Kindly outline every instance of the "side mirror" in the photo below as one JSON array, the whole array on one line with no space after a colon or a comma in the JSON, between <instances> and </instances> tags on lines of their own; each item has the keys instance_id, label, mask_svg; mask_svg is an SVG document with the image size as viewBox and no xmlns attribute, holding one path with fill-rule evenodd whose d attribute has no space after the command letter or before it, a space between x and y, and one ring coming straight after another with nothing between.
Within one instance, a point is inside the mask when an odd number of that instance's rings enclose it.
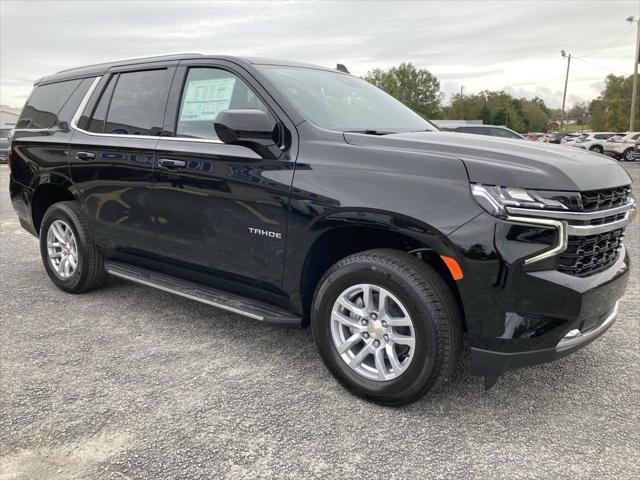
<instances>
[{"instance_id":1,"label":"side mirror","mask_svg":"<svg viewBox=\"0 0 640 480\"><path fill-rule=\"evenodd\" d=\"M264 158L273 159L278 158L282 152L279 147L280 139L280 126L263 111L255 109L237 109L235 110L226 110L219 112L214 121L214 129L219 139L226 144L235 145L241 145L251 149Z\"/></svg>"}]
</instances>

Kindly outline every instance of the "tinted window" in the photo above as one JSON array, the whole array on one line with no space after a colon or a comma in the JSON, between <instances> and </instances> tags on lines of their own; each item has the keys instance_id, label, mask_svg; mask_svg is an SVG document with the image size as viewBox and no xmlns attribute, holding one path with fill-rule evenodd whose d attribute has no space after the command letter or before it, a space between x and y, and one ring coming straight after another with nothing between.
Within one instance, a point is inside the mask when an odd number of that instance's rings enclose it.
<instances>
[{"instance_id":1,"label":"tinted window","mask_svg":"<svg viewBox=\"0 0 640 480\"><path fill-rule=\"evenodd\" d=\"M269 113L266 107L242 80L232 73L221 69L209 68L193 68L189 70L183 91L176 129L177 136L213 139L217 139L213 124L218 113L223 110L232 109L258 109Z\"/></svg>"},{"instance_id":2,"label":"tinted window","mask_svg":"<svg viewBox=\"0 0 640 480\"><path fill-rule=\"evenodd\" d=\"M103 91L95 108L88 127L89 131L102 133L104 130L105 121L108 108L110 103L117 77L117 75L110 78L106 87Z\"/></svg>"},{"instance_id":3,"label":"tinted window","mask_svg":"<svg viewBox=\"0 0 640 480\"><path fill-rule=\"evenodd\" d=\"M500 137L506 138L517 139L521 138L520 136L508 130L499 128L490 128L489 131L490 131L490 135Z\"/></svg>"},{"instance_id":4,"label":"tinted window","mask_svg":"<svg viewBox=\"0 0 640 480\"><path fill-rule=\"evenodd\" d=\"M58 122L66 122L69 126L79 106L89 89L95 78L87 78L82 80L79 86L74 91L62 108L58 114Z\"/></svg>"},{"instance_id":5,"label":"tinted window","mask_svg":"<svg viewBox=\"0 0 640 480\"><path fill-rule=\"evenodd\" d=\"M63 82L41 85L37 86L29 98L17 122L16 128L39 129L52 128L58 121L58 114L69 99L72 94L80 84L82 80L72 80Z\"/></svg>"},{"instance_id":6,"label":"tinted window","mask_svg":"<svg viewBox=\"0 0 640 480\"><path fill-rule=\"evenodd\" d=\"M613 136L611 135L613 134L595 134L594 137L596 139L607 139Z\"/></svg>"},{"instance_id":7,"label":"tinted window","mask_svg":"<svg viewBox=\"0 0 640 480\"><path fill-rule=\"evenodd\" d=\"M124 73L120 74L116 80L113 94L109 105L104 132L109 133L137 135L153 135L161 133L166 104L171 81L171 73L166 69Z\"/></svg>"},{"instance_id":8,"label":"tinted window","mask_svg":"<svg viewBox=\"0 0 640 480\"><path fill-rule=\"evenodd\" d=\"M360 131L374 129L384 131L396 131L413 130L418 131L435 130L431 124L396 99L365 81L359 78L337 72L307 68L275 66L257 66L276 87L307 118L320 127L331 129Z\"/></svg>"},{"instance_id":9,"label":"tinted window","mask_svg":"<svg viewBox=\"0 0 640 480\"><path fill-rule=\"evenodd\" d=\"M634 135L631 139L632 140L637 140L640 136L640 134L638 134Z\"/></svg>"},{"instance_id":10,"label":"tinted window","mask_svg":"<svg viewBox=\"0 0 640 480\"><path fill-rule=\"evenodd\" d=\"M459 132L476 134L487 135L487 129L483 127L458 127L456 130Z\"/></svg>"}]
</instances>

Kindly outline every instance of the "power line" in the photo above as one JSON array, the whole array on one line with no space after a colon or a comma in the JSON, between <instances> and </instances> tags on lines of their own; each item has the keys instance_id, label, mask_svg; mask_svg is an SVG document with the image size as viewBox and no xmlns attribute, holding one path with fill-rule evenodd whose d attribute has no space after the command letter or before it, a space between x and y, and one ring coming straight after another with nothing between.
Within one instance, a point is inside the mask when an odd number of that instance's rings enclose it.
<instances>
[{"instance_id":1,"label":"power line","mask_svg":"<svg viewBox=\"0 0 640 480\"><path fill-rule=\"evenodd\" d=\"M589 53L581 56L582 58L587 57L598 54L602 52L612 46L623 38L627 35L634 29L633 25L631 28L630 28L621 35L614 40L614 41L598 50Z\"/></svg>"},{"instance_id":2,"label":"power line","mask_svg":"<svg viewBox=\"0 0 640 480\"><path fill-rule=\"evenodd\" d=\"M609 72L613 72L621 74L626 76L629 73L606 66L602 65L586 60L582 57L572 56L572 58L580 61L609 71Z\"/></svg>"}]
</instances>

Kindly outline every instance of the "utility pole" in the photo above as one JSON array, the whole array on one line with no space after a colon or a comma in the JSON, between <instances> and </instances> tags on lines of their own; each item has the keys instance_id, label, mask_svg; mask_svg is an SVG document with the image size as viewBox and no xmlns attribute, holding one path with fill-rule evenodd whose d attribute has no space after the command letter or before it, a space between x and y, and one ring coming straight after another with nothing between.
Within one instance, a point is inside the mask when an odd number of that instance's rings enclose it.
<instances>
[{"instance_id":1,"label":"utility pole","mask_svg":"<svg viewBox=\"0 0 640 480\"><path fill-rule=\"evenodd\" d=\"M460 109L461 119L464 119L464 113L463 96L463 92L464 86L461 85L460 102Z\"/></svg>"},{"instance_id":2,"label":"utility pole","mask_svg":"<svg viewBox=\"0 0 640 480\"><path fill-rule=\"evenodd\" d=\"M565 112L565 104L567 89L568 80L570 65L571 58L571 54L566 54L565 50L561 50L561 56L567 58L567 67L565 81L563 97L561 113L560 127L560 131L563 131L564 118Z\"/></svg>"},{"instance_id":3,"label":"utility pole","mask_svg":"<svg viewBox=\"0 0 640 480\"><path fill-rule=\"evenodd\" d=\"M637 34L636 47L634 61L634 70L633 79L632 96L631 103L630 122L629 131L634 131L635 127L636 106L637 98L638 63L640 60L640 19L636 20L633 16L627 17L627 21L634 23L635 22L637 26Z\"/></svg>"}]
</instances>

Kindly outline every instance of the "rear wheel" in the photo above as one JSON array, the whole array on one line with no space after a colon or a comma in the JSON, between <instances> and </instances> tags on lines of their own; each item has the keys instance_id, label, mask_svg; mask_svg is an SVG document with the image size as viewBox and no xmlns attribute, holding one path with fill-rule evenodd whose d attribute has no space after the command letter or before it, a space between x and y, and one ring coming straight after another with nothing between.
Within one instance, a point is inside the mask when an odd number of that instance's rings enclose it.
<instances>
[{"instance_id":1,"label":"rear wheel","mask_svg":"<svg viewBox=\"0 0 640 480\"><path fill-rule=\"evenodd\" d=\"M95 288L103 284L108 276L104 268L104 257L92 240L89 231L78 206L73 202L58 202L49 207L45 213L40 228L40 248L44 267L53 283L62 290L71 293L81 293Z\"/></svg>"},{"instance_id":2,"label":"rear wheel","mask_svg":"<svg viewBox=\"0 0 640 480\"><path fill-rule=\"evenodd\" d=\"M603 154L603 147L599 145L595 145L591 147L590 146L590 151L597 153Z\"/></svg>"},{"instance_id":3,"label":"rear wheel","mask_svg":"<svg viewBox=\"0 0 640 480\"><path fill-rule=\"evenodd\" d=\"M313 302L311 324L317 347L326 366L341 383L358 395L381 404L400 405L415 401L447 379L454 369L461 343L460 314L455 298L446 283L432 268L410 254L391 250L372 250L345 258L329 269L321 281Z\"/></svg>"},{"instance_id":4,"label":"rear wheel","mask_svg":"<svg viewBox=\"0 0 640 480\"><path fill-rule=\"evenodd\" d=\"M634 161L635 159L634 149L632 148L628 148L623 154L623 159L626 161Z\"/></svg>"}]
</instances>

